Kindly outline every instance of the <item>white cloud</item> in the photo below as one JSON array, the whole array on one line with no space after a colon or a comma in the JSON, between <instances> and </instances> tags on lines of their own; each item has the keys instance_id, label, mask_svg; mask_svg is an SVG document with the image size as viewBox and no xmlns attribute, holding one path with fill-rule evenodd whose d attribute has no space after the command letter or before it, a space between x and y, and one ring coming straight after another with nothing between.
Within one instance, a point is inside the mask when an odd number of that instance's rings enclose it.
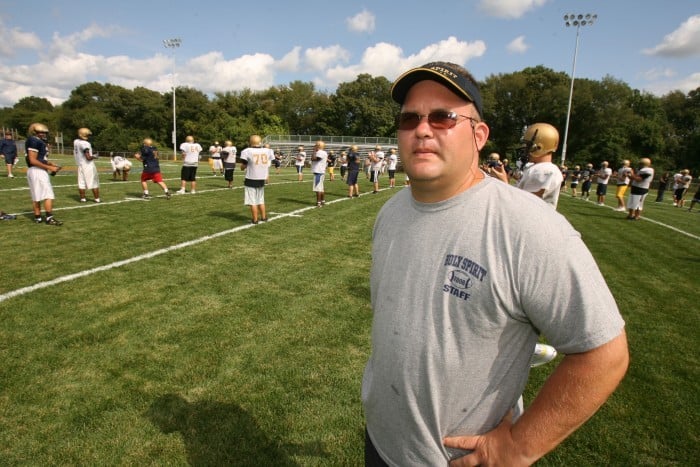
<instances>
[{"instance_id":1,"label":"white cloud","mask_svg":"<svg viewBox=\"0 0 700 467\"><path fill-rule=\"evenodd\" d=\"M353 32L368 33L372 33L375 29L375 21L376 23L375 15L366 9L354 16L346 19L346 22L349 30Z\"/></svg>"},{"instance_id":2,"label":"white cloud","mask_svg":"<svg viewBox=\"0 0 700 467\"><path fill-rule=\"evenodd\" d=\"M305 63L312 71L316 72L324 70L337 63L346 63L350 57L350 53L339 45L335 45L330 47L320 47L307 49L304 53L304 59Z\"/></svg>"},{"instance_id":3,"label":"white cloud","mask_svg":"<svg viewBox=\"0 0 700 467\"><path fill-rule=\"evenodd\" d=\"M404 57L402 49L396 45L385 43L379 43L365 51L359 63L345 67L337 66L326 71L323 77L314 81L316 85L333 87L342 82L354 81L359 74L366 73L376 76L384 76L391 80L395 79L399 74L407 69L433 61L447 61L465 65L472 58L481 57L486 52L486 44L482 41L476 41L471 43L457 40L453 35L447 39L425 47L415 54Z\"/></svg>"},{"instance_id":4,"label":"white cloud","mask_svg":"<svg viewBox=\"0 0 700 467\"><path fill-rule=\"evenodd\" d=\"M659 96L661 96L673 91L680 91L686 94L700 87L700 72L694 73L677 80L663 80L651 83L645 86L644 89L653 94Z\"/></svg>"},{"instance_id":5,"label":"white cloud","mask_svg":"<svg viewBox=\"0 0 700 467\"><path fill-rule=\"evenodd\" d=\"M683 23L676 30L665 36L663 41L656 46L650 49L644 49L643 53L649 55L653 55L673 57L688 57L700 55L700 15L694 15L689 18Z\"/></svg>"},{"instance_id":6,"label":"white cloud","mask_svg":"<svg viewBox=\"0 0 700 467\"><path fill-rule=\"evenodd\" d=\"M301 46L296 46L276 63L276 68L281 71L294 72L298 70L301 62Z\"/></svg>"},{"instance_id":7,"label":"white cloud","mask_svg":"<svg viewBox=\"0 0 700 467\"><path fill-rule=\"evenodd\" d=\"M512 40L506 47L508 52L520 54L525 53L529 49L529 45L525 44L525 36L521 35Z\"/></svg>"},{"instance_id":8,"label":"white cloud","mask_svg":"<svg viewBox=\"0 0 700 467\"><path fill-rule=\"evenodd\" d=\"M13 56L17 50L27 49L32 50L39 50L41 47L41 41L35 33L31 32L24 32L17 28L7 29L4 24L0 21L0 56L5 57Z\"/></svg>"},{"instance_id":9,"label":"white cloud","mask_svg":"<svg viewBox=\"0 0 700 467\"><path fill-rule=\"evenodd\" d=\"M672 78L676 76L676 72L673 69L667 68L662 69L654 68L653 69L647 70L639 74L644 79L648 81L652 81L660 79L667 79Z\"/></svg>"},{"instance_id":10,"label":"white cloud","mask_svg":"<svg viewBox=\"0 0 700 467\"><path fill-rule=\"evenodd\" d=\"M549 0L481 0L478 7L487 14L498 18L513 19L521 17L528 12L544 5Z\"/></svg>"},{"instance_id":11,"label":"white cloud","mask_svg":"<svg viewBox=\"0 0 700 467\"><path fill-rule=\"evenodd\" d=\"M275 60L271 55L259 53L246 55L230 60L226 60L221 52L212 52L189 60L184 69L187 70L186 82L181 84L200 90L205 93L222 92L245 89L258 90L264 90L274 85ZM182 79L182 73L177 79Z\"/></svg>"}]
</instances>

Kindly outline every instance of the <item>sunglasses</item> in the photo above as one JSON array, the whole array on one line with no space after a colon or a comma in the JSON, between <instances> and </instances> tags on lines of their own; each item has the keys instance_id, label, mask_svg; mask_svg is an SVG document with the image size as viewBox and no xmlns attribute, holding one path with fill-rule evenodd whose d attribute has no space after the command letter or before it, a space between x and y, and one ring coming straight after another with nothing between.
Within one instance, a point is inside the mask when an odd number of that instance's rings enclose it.
<instances>
[{"instance_id":1,"label":"sunglasses","mask_svg":"<svg viewBox=\"0 0 700 467\"><path fill-rule=\"evenodd\" d=\"M470 121L474 122L476 119L466 116L457 114L456 112L443 110L437 110L425 115L421 115L415 112L404 112L399 114L397 118L397 126L399 130L412 130L416 128L424 117L426 117L431 128L441 130L450 129L456 126L460 117Z\"/></svg>"}]
</instances>

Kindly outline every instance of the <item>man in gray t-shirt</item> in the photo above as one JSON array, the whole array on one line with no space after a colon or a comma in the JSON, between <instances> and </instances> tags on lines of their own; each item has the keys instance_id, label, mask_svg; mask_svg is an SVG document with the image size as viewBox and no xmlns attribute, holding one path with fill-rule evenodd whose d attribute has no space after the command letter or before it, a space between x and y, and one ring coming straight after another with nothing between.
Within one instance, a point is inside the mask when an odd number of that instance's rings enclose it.
<instances>
[{"instance_id":1,"label":"man in gray t-shirt","mask_svg":"<svg viewBox=\"0 0 700 467\"><path fill-rule=\"evenodd\" d=\"M481 99L474 79L461 66L437 61L408 71L398 78L392 88L392 98L402 106L398 122L398 145L411 186L388 201L379 213L373 232L371 295L373 310L372 351L363 376L362 397L367 422L366 465L447 465L448 461L465 456L466 465L527 465L542 457L588 419L605 401L623 377L629 361L623 322L614 300L598 268L579 235L562 216L532 195L487 176L478 168L478 152L488 139L489 128L481 119ZM541 333L564 357L531 405L522 412L517 404L528 377L530 356Z\"/></svg>"}]
</instances>

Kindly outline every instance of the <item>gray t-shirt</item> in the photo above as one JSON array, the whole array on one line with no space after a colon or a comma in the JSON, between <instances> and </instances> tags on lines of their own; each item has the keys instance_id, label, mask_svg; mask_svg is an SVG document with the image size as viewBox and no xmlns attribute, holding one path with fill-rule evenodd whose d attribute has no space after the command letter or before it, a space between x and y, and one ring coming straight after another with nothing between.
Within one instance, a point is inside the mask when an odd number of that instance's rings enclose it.
<instances>
[{"instance_id":1,"label":"gray t-shirt","mask_svg":"<svg viewBox=\"0 0 700 467\"><path fill-rule=\"evenodd\" d=\"M368 432L380 454L391 465L446 465L448 460L466 453L442 447L443 437L484 433L493 429L517 402L528 379L530 359L540 333L562 354L583 352L597 347L620 335L624 324L613 298L597 266L577 231L559 214L534 196L490 177L450 200L426 205L413 199L409 188L398 193L380 210L373 233L371 295L373 309L372 352L364 373L362 393Z\"/></svg>"}]
</instances>

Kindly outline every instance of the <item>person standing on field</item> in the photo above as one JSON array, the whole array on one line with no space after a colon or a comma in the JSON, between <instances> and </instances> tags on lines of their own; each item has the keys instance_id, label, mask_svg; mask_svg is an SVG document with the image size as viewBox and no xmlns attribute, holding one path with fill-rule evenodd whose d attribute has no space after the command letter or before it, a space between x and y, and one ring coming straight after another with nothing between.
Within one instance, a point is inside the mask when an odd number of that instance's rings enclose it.
<instances>
[{"instance_id":1,"label":"person standing on field","mask_svg":"<svg viewBox=\"0 0 700 467\"><path fill-rule=\"evenodd\" d=\"M231 140L227 140L222 150L222 159L224 167L224 177L227 182L227 188L231 189L233 186L233 181L234 173L236 165L237 153L237 148Z\"/></svg>"},{"instance_id":2,"label":"person standing on field","mask_svg":"<svg viewBox=\"0 0 700 467\"><path fill-rule=\"evenodd\" d=\"M181 170L181 188L175 193L180 194L186 194L186 185L189 181L191 188L190 194L196 194L196 176L199 162L201 158L201 153L203 149L201 145L195 141L193 136L188 135L185 141L180 145L180 149L182 156L183 164Z\"/></svg>"},{"instance_id":3,"label":"person standing on field","mask_svg":"<svg viewBox=\"0 0 700 467\"><path fill-rule=\"evenodd\" d=\"M262 138L258 135L252 135L249 139L249 147L245 149L241 152L241 170L245 170L244 191L244 204L250 206L251 216L251 224L257 224L261 220L264 222L268 221L264 195L266 181L269 176L269 170L274 154L272 149L262 147Z\"/></svg>"},{"instance_id":4,"label":"person standing on field","mask_svg":"<svg viewBox=\"0 0 700 467\"><path fill-rule=\"evenodd\" d=\"M631 192L627 202L628 215L627 220L639 220L642 212L645 200L654 177L654 170L651 166L651 160L648 158L642 158L640 161L640 168L635 172L631 170L629 175L631 182Z\"/></svg>"},{"instance_id":5,"label":"person standing on field","mask_svg":"<svg viewBox=\"0 0 700 467\"><path fill-rule=\"evenodd\" d=\"M358 179L361 167L361 157L359 153L359 149L357 145L352 145L349 149L347 155L348 170L347 174L348 198L359 197L359 188Z\"/></svg>"},{"instance_id":6,"label":"person standing on field","mask_svg":"<svg viewBox=\"0 0 700 467\"><path fill-rule=\"evenodd\" d=\"M141 175L141 184L143 191L142 199L151 199L152 197L148 189L148 181L158 184L163 189L166 199L170 200L172 193L163 180L159 163L158 149L153 143L152 138L145 138L139 152L134 155L136 159L142 162L143 166L143 171Z\"/></svg>"},{"instance_id":7,"label":"person standing on field","mask_svg":"<svg viewBox=\"0 0 700 467\"><path fill-rule=\"evenodd\" d=\"M328 161L328 154L324 149L326 144L322 141L318 141L315 145L311 160L311 168L314 176L313 189L316 195L316 203L317 207L323 207L325 204L325 189L324 185L325 177Z\"/></svg>"},{"instance_id":8,"label":"person standing on field","mask_svg":"<svg viewBox=\"0 0 700 467\"><path fill-rule=\"evenodd\" d=\"M78 171L78 180L79 201L82 203L86 202L86 189L92 190L95 203L101 203L99 188L99 175L94 161L96 157L93 152L92 146L89 139L93 132L87 128L80 128L77 133L78 135L73 144L74 156Z\"/></svg>"},{"instance_id":9,"label":"person standing on field","mask_svg":"<svg viewBox=\"0 0 700 467\"><path fill-rule=\"evenodd\" d=\"M45 221L46 225L60 226L64 223L53 216L53 202L55 197L49 176L54 175L62 168L48 160L48 127L41 123L32 123L28 131L29 135L25 143L25 147L27 155L26 160L28 166L27 177L32 201L32 205L35 223L42 224L41 205L43 201L45 213Z\"/></svg>"},{"instance_id":10,"label":"person standing on field","mask_svg":"<svg viewBox=\"0 0 700 467\"><path fill-rule=\"evenodd\" d=\"M14 178L12 171L15 164L17 160L17 147L15 142L13 138L12 132L8 130L9 131L5 131L4 138L3 140L0 140L0 152L3 156L6 164L8 178Z\"/></svg>"},{"instance_id":11,"label":"person standing on field","mask_svg":"<svg viewBox=\"0 0 700 467\"><path fill-rule=\"evenodd\" d=\"M461 65L435 61L404 72L393 84L390 95L400 106L397 135L399 155L411 182L410 188L398 191L381 207L372 232L370 291L372 309L371 352L363 375L361 393L366 423L365 466L523 466L533 464L562 442L597 411L622 380L629 362L624 322L594 258L571 223L540 199L525 191L486 175L479 167L479 152L490 138L477 81ZM519 404L529 376L531 357L541 334L563 357L527 408Z\"/></svg>"}]
</instances>

